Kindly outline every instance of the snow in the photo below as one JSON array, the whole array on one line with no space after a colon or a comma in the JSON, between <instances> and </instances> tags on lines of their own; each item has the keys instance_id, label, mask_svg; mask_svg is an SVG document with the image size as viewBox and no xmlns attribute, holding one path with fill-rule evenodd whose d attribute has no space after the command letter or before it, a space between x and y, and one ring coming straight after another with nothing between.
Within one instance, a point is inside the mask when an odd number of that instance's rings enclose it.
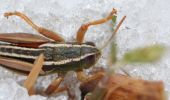
<instances>
[{"instance_id":1,"label":"snow","mask_svg":"<svg viewBox=\"0 0 170 100\"><path fill-rule=\"evenodd\" d=\"M80 25L89 21L101 18L105 16L110 12L113 7L118 9L118 21L123 15L127 16L126 20L121 27L121 28L116 36L116 41L119 49L118 53L118 57L121 58L124 53L128 51L137 47L142 47L148 45L157 44L161 44L167 47L167 51L163 58L159 61L153 64L140 64L128 65L124 68L134 77L139 77L150 80L163 80L165 85L166 91L170 91L170 73L170 54L169 50L170 42L170 22L169 18L170 14L170 1L168 0L106 0L0 0L0 33L9 32L24 32L36 34L38 33L24 22L24 21L17 17L11 17L7 19L3 17L3 12L14 11L19 11L24 13L30 17L37 24L52 30L58 33L64 37L68 42L75 39L76 32L80 26ZM38 96L29 97L26 93L26 90L16 84L26 78L5 69L0 68L0 100L6 100L6 98L10 97L8 100L12 100L11 98L20 97L27 99L45 99L44 97ZM107 41L107 38L111 36L110 22L100 25L96 26L89 29L85 37L85 41L93 41L99 47ZM57 76L55 75L50 76L40 77L37 83L43 87L47 87L51 80ZM96 66L107 66L108 48L103 50L103 57ZM51 97L51 100L60 100L63 98L67 99L67 97L61 95L57 97ZM10 82L13 85L9 85ZM15 79L17 83L14 81ZM21 94L18 96L16 95ZM13 89L13 91L10 90Z\"/></svg>"},{"instance_id":2,"label":"snow","mask_svg":"<svg viewBox=\"0 0 170 100\"><path fill-rule=\"evenodd\" d=\"M34 96L33 94L33 96L29 96L26 89L17 84L14 80L7 78L5 79L1 79L0 82L0 100L46 100L46 97L43 97L38 95Z\"/></svg>"}]
</instances>

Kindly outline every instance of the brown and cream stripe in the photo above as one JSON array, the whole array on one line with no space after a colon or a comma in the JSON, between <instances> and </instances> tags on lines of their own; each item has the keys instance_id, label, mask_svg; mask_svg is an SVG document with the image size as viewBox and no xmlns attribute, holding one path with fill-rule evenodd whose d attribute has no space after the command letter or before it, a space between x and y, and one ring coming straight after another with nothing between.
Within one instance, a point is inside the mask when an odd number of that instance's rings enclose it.
<instances>
[{"instance_id":1,"label":"brown and cream stripe","mask_svg":"<svg viewBox=\"0 0 170 100\"><path fill-rule=\"evenodd\" d=\"M0 44L0 56L3 56L11 58L15 58L20 60L24 59L24 61L30 60L34 60L36 57L40 55L40 53L44 53L46 59L44 63L44 65L63 65L67 63L74 62L78 62L83 59L87 58L89 56L95 55L97 47L85 44L80 44L82 45L69 43L68 44L56 43L47 43L39 46L39 48L33 48L19 47L14 45Z\"/></svg>"}]
</instances>

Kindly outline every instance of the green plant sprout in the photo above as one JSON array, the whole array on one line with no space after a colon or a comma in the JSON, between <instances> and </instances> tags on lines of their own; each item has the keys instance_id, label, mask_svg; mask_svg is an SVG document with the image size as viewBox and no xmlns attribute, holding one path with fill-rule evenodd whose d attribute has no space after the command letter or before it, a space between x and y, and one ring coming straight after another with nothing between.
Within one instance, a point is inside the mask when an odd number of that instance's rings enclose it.
<instances>
[{"instance_id":1,"label":"green plant sprout","mask_svg":"<svg viewBox=\"0 0 170 100\"><path fill-rule=\"evenodd\" d=\"M121 59L117 59L117 47L115 42L112 42L111 49L111 54L109 60L109 66L107 70L106 77L105 75L104 80L100 81L100 86L96 88L95 88L93 92L88 94L89 99L87 100L104 100L104 96L107 91L105 88L106 83L105 82L108 78L109 76L114 74L117 69L121 69L124 73L129 75L126 71L125 72L123 68L126 64L141 63L151 63L159 60L163 54L165 50L165 47L161 45L157 44L141 48L139 48L126 52ZM112 20L113 26L115 25L117 16L113 16Z\"/></svg>"}]
</instances>

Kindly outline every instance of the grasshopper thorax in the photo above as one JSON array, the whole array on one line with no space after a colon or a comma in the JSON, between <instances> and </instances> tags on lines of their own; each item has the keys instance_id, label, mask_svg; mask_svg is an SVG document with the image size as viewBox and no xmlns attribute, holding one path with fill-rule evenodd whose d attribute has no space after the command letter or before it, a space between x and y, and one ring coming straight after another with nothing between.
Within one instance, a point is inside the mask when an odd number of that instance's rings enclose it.
<instances>
[{"instance_id":1,"label":"grasshopper thorax","mask_svg":"<svg viewBox=\"0 0 170 100\"><path fill-rule=\"evenodd\" d=\"M85 60L82 60L82 67L87 68L91 67L93 65L97 62L101 55L101 51L97 48L93 42L87 42L83 44L87 45L87 47L83 47L82 45L81 51L83 55L84 53L86 57L87 54L87 57L83 59Z\"/></svg>"},{"instance_id":2,"label":"grasshopper thorax","mask_svg":"<svg viewBox=\"0 0 170 100\"><path fill-rule=\"evenodd\" d=\"M79 70L86 69L90 67L95 64L100 57L101 53L99 49L97 48L96 47L93 43L89 42L80 44L78 43L68 42L70 43L49 43L41 45L40 48L44 49L45 60L46 60L44 64L45 66L43 68L44 71L50 71L54 70L57 71L61 70L59 71Z\"/></svg>"}]
</instances>

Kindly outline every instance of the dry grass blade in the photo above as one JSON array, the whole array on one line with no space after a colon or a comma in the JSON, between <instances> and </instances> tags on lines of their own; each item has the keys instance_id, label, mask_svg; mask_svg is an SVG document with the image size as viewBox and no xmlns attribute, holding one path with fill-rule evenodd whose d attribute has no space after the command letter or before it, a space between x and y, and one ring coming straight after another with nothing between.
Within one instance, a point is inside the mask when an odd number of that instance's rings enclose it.
<instances>
[{"instance_id":1,"label":"dry grass blade","mask_svg":"<svg viewBox=\"0 0 170 100\"><path fill-rule=\"evenodd\" d=\"M126 18L126 16L123 16L123 17L118 24L114 30L111 37L109 39L101 48L101 50L105 48L113 38L116 34L122 24Z\"/></svg>"},{"instance_id":2,"label":"dry grass blade","mask_svg":"<svg viewBox=\"0 0 170 100\"><path fill-rule=\"evenodd\" d=\"M33 85L34 85L39 74L43 65L44 60L44 56L42 53L36 60L34 64L34 66L32 70L28 76L24 83L24 87L28 90L28 93L31 89L32 90Z\"/></svg>"}]
</instances>

